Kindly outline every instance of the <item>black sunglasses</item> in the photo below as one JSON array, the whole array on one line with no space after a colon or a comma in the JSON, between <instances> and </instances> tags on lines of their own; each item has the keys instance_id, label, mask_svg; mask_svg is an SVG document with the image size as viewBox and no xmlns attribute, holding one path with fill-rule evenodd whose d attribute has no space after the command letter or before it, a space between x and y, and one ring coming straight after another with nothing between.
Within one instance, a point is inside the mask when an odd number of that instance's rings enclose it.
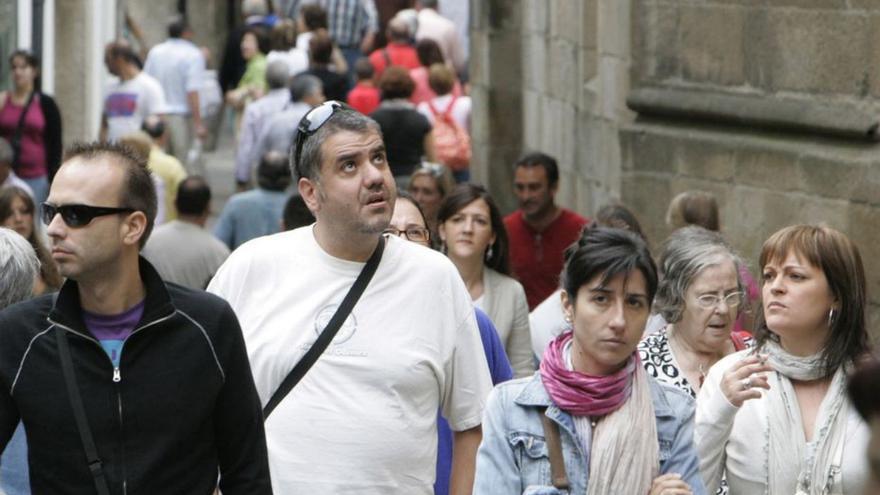
<instances>
[{"instance_id":1,"label":"black sunglasses","mask_svg":"<svg viewBox=\"0 0 880 495\"><path fill-rule=\"evenodd\" d=\"M95 217L121 213L128 213L136 211L131 208L105 207L101 207L78 204L72 204L56 206L45 202L41 204L40 214L42 222L48 226L57 214L60 214L66 225L70 227L80 227L89 224Z\"/></svg>"},{"instance_id":2,"label":"black sunglasses","mask_svg":"<svg viewBox=\"0 0 880 495\"><path fill-rule=\"evenodd\" d=\"M300 121L297 128L297 133L295 143L295 156L294 166L299 177L304 177L300 165L300 161L303 145L306 139L320 129L333 115L337 110L343 108L343 104L334 100L330 100L310 110Z\"/></svg>"}]
</instances>

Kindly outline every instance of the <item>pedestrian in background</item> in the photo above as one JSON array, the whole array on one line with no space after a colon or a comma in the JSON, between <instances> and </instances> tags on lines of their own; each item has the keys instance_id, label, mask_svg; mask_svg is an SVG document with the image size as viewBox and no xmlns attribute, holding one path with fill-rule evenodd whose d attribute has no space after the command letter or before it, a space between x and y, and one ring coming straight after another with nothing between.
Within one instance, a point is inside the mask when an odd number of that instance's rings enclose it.
<instances>
[{"instance_id":1,"label":"pedestrian in background","mask_svg":"<svg viewBox=\"0 0 880 495\"><path fill-rule=\"evenodd\" d=\"M62 146L62 124L60 111L54 99L40 90L40 60L28 51L16 50L7 58L11 69L13 87L11 91L0 92L0 137L5 138L13 148L12 168L14 173L28 185L34 195L35 202L40 203L47 197L50 183L61 162Z\"/></svg>"}]
</instances>

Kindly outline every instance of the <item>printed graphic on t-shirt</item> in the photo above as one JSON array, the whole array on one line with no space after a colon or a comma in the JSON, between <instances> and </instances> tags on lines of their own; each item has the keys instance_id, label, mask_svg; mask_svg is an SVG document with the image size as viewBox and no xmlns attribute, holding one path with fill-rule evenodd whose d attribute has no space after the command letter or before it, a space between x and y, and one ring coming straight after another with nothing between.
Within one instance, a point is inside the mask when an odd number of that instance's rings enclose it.
<instances>
[{"instance_id":1,"label":"printed graphic on t-shirt","mask_svg":"<svg viewBox=\"0 0 880 495\"><path fill-rule=\"evenodd\" d=\"M337 345L343 344L351 338L357 329L357 321L354 315L350 313L334 337L332 344ZM339 307L339 304L331 304L321 309L317 315L315 321L315 327L316 339L323 331L327 326Z\"/></svg>"},{"instance_id":2,"label":"printed graphic on t-shirt","mask_svg":"<svg viewBox=\"0 0 880 495\"><path fill-rule=\"evenodd\" d=\"M128 117L134 115L137 108L138 93L113 93L106 98L105 111L108 117Z\"/></svg>"}]
</instances>

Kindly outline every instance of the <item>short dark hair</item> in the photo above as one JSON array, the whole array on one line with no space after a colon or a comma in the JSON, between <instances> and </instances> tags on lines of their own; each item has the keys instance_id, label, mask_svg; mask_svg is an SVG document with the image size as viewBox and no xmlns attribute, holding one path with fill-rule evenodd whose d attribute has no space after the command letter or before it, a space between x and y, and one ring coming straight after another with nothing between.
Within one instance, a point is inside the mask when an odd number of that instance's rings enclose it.
<instances>
[{"instance_id":1,"label":"short dark hair","mask_svg":"<svg viewBox=\"0 0 880 495\"><path fill-rule=\"evenodd\" d=\"M160 138L165 132L165 127L164 120L160 117L153 115L146 117L142 123L141 129L151 137L151 138L156 139Z\"/></svg>"},{"instance_id":2,"label":"short dark hair","mask_svg":"<svg viewBox=\"0 0 880 495\"><path fill-rule=\"evenodd\" d=\"M106 54L112 58L120 58L126 62L142 68L142 62L138 55L127 41L121 40L109 43L106 48Z\"/></svg>"},{"instance_id":3,"label":"short dark hair","mask_svg":"<svg viewBox=\"0 0 880 495\"><path fill-rule=\"evenodd\" d=\"M761 271L769 263L782 261L791 251L825 274L830 291L841 306L829 322L830 330L822 352L824 376L831 376L842 364L862 358L869 348L869 339L866 323L867 298L865 273L861 256L857 247L846 235L825 225L795 225L780 229L763 243L759 261ZM756 317L755 332L758 350L765 345L768 339L775 338L771 330L767 327L763 307L759 306Z\"/></svg>"},{"instance_id":4,"label":"short dark hair","mask_svg":"<svg viewBox=\"0 0 880 495\"><path fill-rule=\"evenodd\" d=\"M262 156L257 168L257 182L260 188L273 191L283 191L291 184L291 173L288 167L287 158L283 153L276 151L269 151Z\"/></svg>"},{"instance_id":5,"label":"short dark hair","mask_svg":"<svg viewBox=\"0 0 880 495\"><path fill-rule=\"evenodd\" d=\"M295 152L296 146L291 146L289 160L293 175L297 178L307 178L313 181L318 181L323 158L321 147L325 140L334 134L341 131L349 131L362 134L370 132L374 132L382 136L381 128L377 122L346 105L342 104L325 123L313 134L304 139L299 164L295 163Z\"/></svg>"},{"instance_id":6,"label":"short dark hair","mask_svg":"<svg viewBox=\"0 0 880 495\"><path fill-rule=\"evenodd\" d=\"M423 38L417 42L416 47L417 56L420 64L425 67L429 67L436 63L445 63L445 62L442 52L438 43L432 39L428 38Z\"/></svg>"},{"instance_id":7,"label":"short dark hair","mask_svg":"<svg viewBox=\"0 0 880 495\"><path fill-rule=\"evenodd\" d=\"M179 38L186 32L190 30L190 27L185 17L186 16L178 15L171 18L168 25L167 30L169 38Z\"/></svg>"},{"instance_id":8,"label":"short dark hair","mask_svg":"<svg viewBox=\"0 0 880 495\"><path fill-rule=\"evenodd\" d=\"M402 98L406 99L410 98L415 88L415 84L408 71L404 68L400 66L392 66L385 69L382 74L379 84L383 100Z\"/></svg>"},{"instance_id":9,"label":"short dark hair","mask_svg":"<svg viewBox=\"0 0 880 495\"><path fill-rule=\"evenodd\" d=\"M552 187L558 183L559 177L558 165L556 159L549 155L538 151L525 153L516 163L515 168L524 167L531 167L540 166L544 168L548 181L548 185Z\"/></svg>"},{"instance_id":10,"label":"short dark hair","mask_svg":"<svg viewBox=\"0 0 880 495\"><path fill-rule=\"evenodd\" d=\"M372 64L367 57L361 57L355 62L354 69L358 80L372 79L374 75L374 69Z\"/></svg>"},{"instance_id":11,"label":"short dark hair","mask_svg":"<svg viewBox=\"0 0 880 495\"><path fill-rule=\"evenodd\" d=\"M284 207L283 214L283 227L285 231L309 225L315 222L315 217L307 206L302 196L298 194L294 194L289 197Z\"/></svg>"},{"instance_id":12,"label":"short dark hair","mask_svg":"<svg viewBox=\"0 0 880 495\"><path fill-rule=\"evenodd\" d=\"M305 4L300 9L300 14L302 17L307 30L312 31L320 29L329 29L328 16L326 10L318 4Z\"/></svg>"},{"instance_id":13,"label":"short dark hair","mask_svg":"<svg viewBox=\"0 0 880 495\"><path fill-rule=\"evenodd\" d=\"M242 32L242 40L246 34L252 34L255 38L259 52L265 55L271 50L270 38L266 29L260 26L249 26Z\"/></svg>"},{"instance_id":14,"label":"short dark hair","mask_svg":"<svg viewBox=\"0 0 880 495\"><path fill-rule=\"evenodd\" d=\"M595 221L597 225L605 227L620 228L632 231L647 241L636 215L624 205L615 203L602 206L595 215Z\"/></svg>"},{"instance_id":15,"label":"short dark hair","mask_svg":"<svg viewBox=\"0 0 880 495\"><path fill-rule=\"evenodd\" d=\"M561 276L561 285L573 301L577 296L579 289L597 276L601 276L603 284L615 276L637 270L641 271L646 281L648 304L652 302L657 289L658 279L656 266L643 239L633 232L621 229L602 227L592 227L584 230L580 238L566 249L564 256L565 263Z\"/></svg>"},{"instance_id":16,"label":"short dark hair","mask_svg":"<svg viewBox=\"0 0 880 495\"><path fill-rule=\"evenodd\" d=\"M119 207L127 207L141 212L146 216L147 222L143 235L139 241L140 247L144 246L153 228L157 212L157 199L155 187L151 174L147 167L147 159L129 147L115 143L97 142L77 142L65 151L64 163L76 158L91 160L103 158L109 158L111 162L122 166L125 171L125 180L120 192Z\"/></svg>"},{"instance_id":17,"label":"short dark hair","mask_svg":"<svg viewBox=\"0 0 880 495\"><path fill-rule=\"evenodd\" d=\"M437 221L438 225L445 222L469 204L480 199L484 200L488 206L492 231L495 236L495 242L490 246L492 253L485 262L486 266L498 272L506 275L510 275L507 232L499 209L489 193L483 186L469 183L464 183L456 186L443 201L438 210Z\"/></svg>"},{"instance_id":18,"label":"short dark hair","mask_svg":"<svg viewBox=\"0 0 880 495\"><path fill-rule=\"evenodd\" d=\"M175 201L175 206L178 212L183 215L201 215L207 212L210 204L211 196L211 190L206 180L200 176L188 176L179 183L177 194Z\"/></svg>"},{"instance_id":19,"label":"short dark hair","mask_svg":"<svg viewBox=\"0 0 880 495\"><path fill-rule=\"evenodd\" d=\"M333 47L332 40L329 35L325 30L319 30L314 33L309 42L309 48L310 58L312 63L325 65L330 63L332 55Z\"/></svg>"}]
</instances>

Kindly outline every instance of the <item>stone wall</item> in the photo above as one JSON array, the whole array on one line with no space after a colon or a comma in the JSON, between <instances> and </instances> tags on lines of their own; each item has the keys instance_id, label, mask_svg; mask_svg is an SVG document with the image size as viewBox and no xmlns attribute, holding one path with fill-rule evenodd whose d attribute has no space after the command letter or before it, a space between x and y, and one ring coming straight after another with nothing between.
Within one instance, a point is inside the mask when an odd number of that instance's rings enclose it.
<instances>
[{"instance_id":1,"label":"stone wall","mask_svg":"<svg viewBox=\"0 0 880 495\"><path fill-rule=\"evenodd\" d=\"M486 183L506 211L516 207L511 195L512 165L520 154L529 149L541 150L556 157L561 167L559 202L587 214L620 193L620 170L618 166L620 159L617 131L619 123L631 121L633 114L626 107L630 45L629 24L630 0L495 0L472 3L471 24L471 60L472 92L475 103L473 118L475 162L473 167L475 178Z\"/></svg>"},{"instance_id":2,"label":"stone wall","mask_svg":"<svg viewBox=\"0 0 880 495\"><path fill-rule=\"evenodd\" d=\"M590 215L604 202L619 198L637 212L654 247L670 233L664 222L665 209L673 195L692 188L716 193L722 207L722 231L754 268L762 241L782 226L803 222L824 222L847 233L861 248L868 275L872 323L880 320L880 251L880 156L877 143L880 87L880 2L863 0L500 0L481 2L472 7L472 70L474 91L475 177L486 182L505 208L513 208L510 164L524 149L539 149L559 157L562 174L558 202Z\"/></svg>"}]
</instances>

